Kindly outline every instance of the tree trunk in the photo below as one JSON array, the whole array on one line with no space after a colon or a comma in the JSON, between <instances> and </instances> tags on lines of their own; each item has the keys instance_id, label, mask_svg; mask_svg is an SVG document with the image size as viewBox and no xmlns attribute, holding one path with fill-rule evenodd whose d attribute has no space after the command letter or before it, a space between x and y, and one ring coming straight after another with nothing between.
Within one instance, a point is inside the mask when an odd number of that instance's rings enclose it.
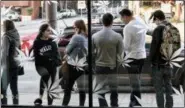
<instances>
[{"instance_id":1,"label":"tree trunk","mask_svg":"<svg viewBox=\"0 0 185 108\"><path fill-rule=\"evenodd\" d=\"M175 19L176 21L180 21L180 17L182 12L182 8L181 3L182 2L176 1L176 5L175 14Z\"/></svg>"},{"instance_id":2,"label":"tree trunk","mask_svg":"<svg viewBox=\"0 0 185 108\"><path fill-rule=\"evenodd\" d=\"M59 0L59 6L60 10L64 9L65 3L64 1Z\"/></svg>"},{"instance_id":3,"label":"tree trunk","mask_svg":"<svg viewBox=\"0 0 185 108\"><path fill-rule=\"evenodd\" d=\"M140 14L140 1L135 1L134 4L134 9L135 15L139 16Z\"/></svg>"},{"instance_id":4,"label":"tree trunk","mask_svg":"<svg viewBox=\"0 0 185 108\"><path fill-rule=\"evenodd\" d=\"M46 3L46 19L48 23L49 23L52 28L56 30L57 26L57 20L56 16L57 12L57 3L50 2L50 5L47 1Z\"/></svg>"}]
</instances>

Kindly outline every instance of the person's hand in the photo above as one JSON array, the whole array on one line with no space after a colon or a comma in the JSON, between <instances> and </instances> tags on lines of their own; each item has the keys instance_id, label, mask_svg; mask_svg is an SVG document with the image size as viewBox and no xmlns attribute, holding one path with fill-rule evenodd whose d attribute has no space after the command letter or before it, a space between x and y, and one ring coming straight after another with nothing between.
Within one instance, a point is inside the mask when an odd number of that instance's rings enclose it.
<instances>
[{"instance_id":1,"label":"person's hand","mask_svg":"<svg viewBox=\"0 0 185 108\"><path fill-rule=\"evenodd\" d=\"M66 53L62 59L62 61L66 61L67 60L67 56Z\"/></svg>"}]
</instances>

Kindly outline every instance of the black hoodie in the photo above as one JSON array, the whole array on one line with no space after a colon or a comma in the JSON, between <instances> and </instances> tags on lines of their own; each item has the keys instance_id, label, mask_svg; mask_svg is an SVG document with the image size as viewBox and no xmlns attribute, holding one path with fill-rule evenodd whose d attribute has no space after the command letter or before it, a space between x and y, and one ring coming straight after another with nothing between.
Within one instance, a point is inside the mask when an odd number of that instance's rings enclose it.
<instances>
[{"instance_id":1,"label":"black hoodie","mask_svg":"<svg viewBox=\"0 0 185 108\"><path fill-rule=\"evenodd\" d=\"M35 64L37 66L55 66L55 67L60 65L61 59L60 61L60 56L58 52L58 49L56 43L52 40L54 39L45 40L37 39L34 41L33 50L34 50Z\"/></svg>"},{"instance_id":2,"label":"black hoodie","mask_svg":"<svg viewBox=\"0 0 185 108\"><path fill-rule=\"evenodd\" d=\"M156 27L152 35L152 41L150 51L150 60L153 65L165 65L166 61L163 59L162 58L161 51L160 53L161 44L163 41L162 36L163 38L163 31L165 27L166 24L170 24L169 23L168 21L164 21Z\"/></svg>"}]
</instances>

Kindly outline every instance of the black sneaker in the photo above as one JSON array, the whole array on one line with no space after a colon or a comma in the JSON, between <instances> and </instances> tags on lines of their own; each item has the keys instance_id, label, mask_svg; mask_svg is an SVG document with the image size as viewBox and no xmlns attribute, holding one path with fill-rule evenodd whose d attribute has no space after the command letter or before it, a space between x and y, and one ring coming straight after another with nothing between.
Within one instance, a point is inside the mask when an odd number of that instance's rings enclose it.
<instances>
[{"instance_id":1,"label":"black sneaker","mask_svg":"<svg viewBox=\"0 0 185 108\"><path fill-rule=\"evenodd\" d=\"M129 107L132 107L130 108L135 107L142 107L142 105L138 102L130 102Z\"/></svg>"},{"instance_id":2,"label":"black sneaker","mask_svg":"<svg viewBox=\"0 0 185 108\"><path fill-rule=\"evenodd\" d=\"M35 105L42 105L42 100L39 98L37 98L34 102Z\"/></svg>"}]
</instances>

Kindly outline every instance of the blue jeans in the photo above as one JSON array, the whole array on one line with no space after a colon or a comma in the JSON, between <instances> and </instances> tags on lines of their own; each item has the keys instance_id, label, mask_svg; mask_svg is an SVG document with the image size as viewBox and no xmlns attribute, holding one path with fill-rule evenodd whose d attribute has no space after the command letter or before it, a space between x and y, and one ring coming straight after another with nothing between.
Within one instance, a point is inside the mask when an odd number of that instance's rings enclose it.
<instances>
[{"instance_id":1,"label":"blue jeans","mask_svg":"<svg viewBox=\"0 0 185 108\"><path fill-rule=\"evenodd\" d=\"M173 93L172 85L172 81L171 81L173 73L172 68L164 66L153 66L152 69L152 74L153 84L155 88L156 92L156 99L158 107L158 108L171 108L173 107L173 102L172 91ZM166 95L166 103L165 103L164 98L164 92ZM165 107L164 107L164 103L165 105Z\"/></svg>"}]
</instances>

